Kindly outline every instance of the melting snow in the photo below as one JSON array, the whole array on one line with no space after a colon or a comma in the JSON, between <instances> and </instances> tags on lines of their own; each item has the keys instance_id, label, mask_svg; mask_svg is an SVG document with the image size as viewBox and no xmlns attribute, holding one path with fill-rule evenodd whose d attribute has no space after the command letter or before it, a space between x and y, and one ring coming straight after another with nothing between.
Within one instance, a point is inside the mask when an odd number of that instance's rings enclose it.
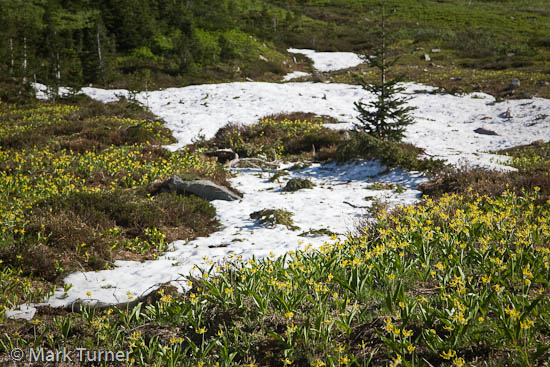
<instances>
[{"instance_id":1,"label":"melting snow","mask_svg":"<svg viewBox=\"0 0 550 367\"><path fill-rule=\"evenodd\" d=\"M144 262L118 261L115 269L95 272L75 272L64 280L74 286L66 293L61 289L45 303L54 306L67 306L80 299L92 303L121 303L147 293L162 283L172 281L184 288L183 281L195 266L209 266L210 261L219 261L231 255L247 258L282 254L308 244L318 246L327 240L328 236L300 237L301 232L325 228L341 234L353 229L364 210L354 207L369 207L373 197L386 200L393 204L412 204L418 197L417 185L427 179L423 176L398 170L387 171L375 161L341 165L317 165L291 172L278 183L269 182L270 172L249 169L235 170L236 177L231 180L233 186L245 194L240 202L213 201L222 229L208 237L187 242L178 240L172 244L172 249L157 260ZM175 150L191 142L201 134L210 139L220 127L230 122L252 124L265 115L286 112L310 112L334 117L345 123L330 126L334 128L350 128L356 116L353 103L361 99L368 102L373 96L357 86L340 84L300 83L264 83L248 82L204 85L168 89L139 94L137 98L165 121L179 142L168 148ZM427 154L456 165L462 163L503 169L487 151L526 144L538 139L550 140L550 119L541 117L550 114L550 101L545 99L514 100L496 103L492 96L480 93L461 96L433 94L434 88L409 82L404 93L411 97L410 104L418 108L414 112L416 123L408 128L405 140L425 149ZM303 53L314 60L315 67L322 71L354 66L363 61L357 55L342 53L317 53L310 50L290 50L290 52ZM283 226L264 228L249 217L250 213L265 208L280 208L290 210L300 230L292 231ZM280 191L286 180L293 177L305 177L316 183L314 188L291 193ZM116 100L128 91L84 88L83 92L93 98L105 102ZM407 190L399 194L390 190L373 191L368 189L368 183L375 180L402 184ZM498 135L492 136L475 134L474 130L480 127L496 131ZM28 317L30 309L24 308L24 317Z\"/></svg>"},{"instance_id":2,"label":"melting snow","mask_svg":"<svg viewBox=\"0 0 550 367\"><path fill-rule=\"evenodd\" d=\"M283 81L289 81L293 79L301 78L302 77L308 76L311 74L309 73L308 73L300 71L295 71L290 73L289 73L283 77Z\"/></svg>"},{"instance_id":3,"label":"melting snow","mask_svg":"<svg viewBox=\"0 0 550 367\"><path fill-rule=\"evenodd\" d=\"M349 68L362 64L365 61L358 55L351 52L318 52L308 49L298 49L290 48L287 52L298 54L303 54L312 60L314 68L322 72L326 72Z\"/></svg>"},{"instance_id":4,"label":"melting snow","mask_svg":"<svg viewBox=\"0 0 550 367\"><path fill-rule=\"evenodd\" d=\"M334 117L346 123L328 126L335 128L350 128L357 115L353 102L361 99L365 102L373 98L372 94L355 85L312 83L286 83L241 82L203 85L167 89L138 94L137 98L155 114L164 119L179 142L167 148L176 150L190 143L200 135L210 139L222 127L228 123L253 124L266 115L288 112L308 112ZM480 93L458 96L447 94L431 94L435 88L407 82L405 94L411 98L409 104L417 108L413 113L416 123L408 127L405 140L426 150L426 154L442 159L457 166L460 162L492 168L506 168L494 161L496 156L487 152L529 143L535 140L550 138L550 119L541 117L550 116L550 101L546 99L507 100L496 104L494 97ZM128 91L84 88L83 92L93 98L104 102L115 101L122 95L126 95ZM480 127L495 131L498 135L480 135L473 131ZM506 118L508 110L511 117Z\"/></svg>"},{"instance_id":5,"label":"melting snow","mask_svg":"<svg viewBox=\"0 0 550 367\"><path fill-rule=\"evenodd\" d=\"M420 193L413 188L427 179L418 174L411 174L398 170L380 176L386 168L372 161L338 166L333 164L318 165L294 171L277 183L268 182L272 173L253 169L238 170L235 178L231 180L232 185L242 191L244 196L240 202L212 201L223 228L208 237L199 238L189 242L177 241L172 244L173 249L156 260L143 262L117 261L115 269L95 272L77 272L68 276L64 281L74 285L66 295L61 289L47 302L53 306L67 306L80 299L102 304L129 302L133 297L146 294L163 283L171 281L180 288L185 288L186 275L194 272L195 265L208 269L211 261L218 262L231 255L244 258L278 256L309 244L317 247L330 238L326 235L315 237L299 235L311 230L326 229L339 234L344 234L353 229L366 209L353 208L350 204L359 207L369 207L373 197L388 201L392 204L412 204ZM294 224L301 228L293 231L281 225L271 228L264 227L248 215L263 208L288 210L294 214ZM281 192L287 180L294 177L309 178L316 186L312 189L305 189L295 192ZM399 183L408 189L399 194L386 190L368 190L368 184L375 176L377 180ZM91 296L87 296L86 292L91 292Z\"/></svg>"}]
</instances>

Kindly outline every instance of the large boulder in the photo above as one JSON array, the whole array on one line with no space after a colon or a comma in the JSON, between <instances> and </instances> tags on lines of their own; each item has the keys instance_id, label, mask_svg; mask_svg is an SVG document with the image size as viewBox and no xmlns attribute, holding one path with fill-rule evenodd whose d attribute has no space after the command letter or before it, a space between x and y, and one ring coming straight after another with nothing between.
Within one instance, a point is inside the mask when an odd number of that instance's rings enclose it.
<instances>
[{"instance_id":1,"label":"large boulder","mask_svg":"<svg viewBox=\"0 0 550 367\"><path fill-rule=\"evenodd\" d=\"M207 200L209 201L216 200L232 201L241 199L241 197L236 193L223 186L217 184L208 180L195 180L187 181L176 175L174 175L167 180L159 184L156 188L155 193L170 193L174 192L180 194L192 194Z\"/></svg>"}]
</instances>

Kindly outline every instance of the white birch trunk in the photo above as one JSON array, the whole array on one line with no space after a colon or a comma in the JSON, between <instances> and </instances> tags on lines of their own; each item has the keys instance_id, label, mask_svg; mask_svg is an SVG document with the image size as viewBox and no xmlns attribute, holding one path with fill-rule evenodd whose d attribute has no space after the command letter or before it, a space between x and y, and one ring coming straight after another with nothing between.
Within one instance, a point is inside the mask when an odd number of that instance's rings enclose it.
<instances>
[{"instance_id":1,"label":"white birch trunk","mask_svg":"<svg viewBox=\"0 0 550 367\"><path fill-rule=\"evenodd\" d=\"M26 83L27 79L27 68L28 64L27 55L27 44L26 37L27 36L23 37L23 79L23 83Z\"/></svg>"},{"instance_id":2,"label":"white birch trunk","mask_svg":"<svg viewBox=\"0 0 550 367\"><path fill-rule=\"evenodd\" d=\"M15 63L14 51L13 38L11 37L10 36L9 41L10 55L11 59L10 61L11 68L10 70L12 74L13 72L13 71Z\"/></svg>"}]
</instances>

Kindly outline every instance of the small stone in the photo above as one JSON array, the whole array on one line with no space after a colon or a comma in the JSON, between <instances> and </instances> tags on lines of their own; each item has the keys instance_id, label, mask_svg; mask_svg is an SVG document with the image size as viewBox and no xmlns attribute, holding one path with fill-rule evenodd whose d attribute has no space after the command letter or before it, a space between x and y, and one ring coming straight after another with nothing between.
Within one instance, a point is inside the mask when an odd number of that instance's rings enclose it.
<instances>
[{"instance_id":1,"label":"small stone","mask_svg":"<svg viewBox=\"0 0 550 367\"><path fill-rule=\"evenodd\" d=\"M424 54L423 59L424 57L424 60L428 62L432 60L431 59L429 55L428 54Z\"/></svg>"},{"instance_id":2,"label":"small stone","mask_svg":"<svg viewBox=\"0 0 550 367\"><path fill-rule=\"evenodd\" d=\"M508 57L512 57L516 55L515 54L514 52L508 52L507 55Z\"/></svg>"},{"instance_id":3,"label":"small stone","mask_svg":"<svg viewBox=\"0 0 550 367\"><path fill-rule=\"evenodd\" d=\"M435 49L431 49L432 54L433 53L438 53L442 51L438 48L433 48Z\"/></svg>"},{"instance_id":4,"label":"small stone","mask_svg":"<svg viewBox=\"0 0 550 367\"><path fill-rule=\"evenodd\" d=\"M325 80L323 76L317 70L313 70L312 75L312 81L316 83L321 82L323 82Z\"/></svg>"},{"instance_id":5,"label":"small stone","mask_svg":"<svg viewBox=\"0 0 550 367\"><path fill-rule=\"evenodd\" d=\"M509 89L515 89L519 88L521 84L519 79L514 79L510 82Z\"/></svg>"}]
</instances>

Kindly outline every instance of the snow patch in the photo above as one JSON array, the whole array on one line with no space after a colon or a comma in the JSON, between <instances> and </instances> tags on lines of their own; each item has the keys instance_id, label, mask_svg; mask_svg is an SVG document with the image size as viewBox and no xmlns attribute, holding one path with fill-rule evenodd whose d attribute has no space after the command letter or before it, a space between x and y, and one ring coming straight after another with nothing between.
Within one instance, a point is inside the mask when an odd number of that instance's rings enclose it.
<instances>
[{"instance_id":1,"label":"snow patch","mask_svg":"<svg viewBox=\"0 0 550 367\"><path fill-rule=\"evenodd\" d=\"M295 71L287 74L283 77L283 81L290 81L290 80L299 78L311 75L312 74L300 71Z\"/></svg>"},{"instance_id":2,"label":"snow patch","mask_svg":"<svg viewBox=\"0 0 550 367\"><path fill-rule=\"evenodd\" d=\"M367 102L375 96L356 85L312 83L283 83L241 82L192 86L181 88L174 88L137 94L137 99L150 108L153 113L165 120L167 126L179 142L167 147L173 151L191 143L201 135L208 139L229 122L247 125L255 123L261 118L273 114L295 112L306 112L331 116L346 123L326 126L339 129L352 127L357 115L353 102L360 100ZM411 97L409 104L417 108L413 113L416 122L409 126L404 140L424 149L427 155L442 159L454 165L466 164L491 168L510 169L499 162L507 159L487 152L530 143L538 139L550 140L550 119L541 120L539 116L550 115L550 100L539 98L520 100L508 100L496 103L495 98L487 94L477 93L468 95L434 94L435 88L413 83L406 83L404 94ZM116 101L120 95L126 95L128 91L84 88L82 92L95 99L105 102ZM473 131L480 127L495 131L498 135L479 135ZM511 117L506 118L508 110Z\"/></svg>"},{"instance_id":3,"label":"snow patch","mask_svg":"<svg viewBox=\"0 0 550 367\"><path fill-rule=\"evenodd\" d=\"M427 179L421 175L395 170L380 176L387 169L375 161L341 165L327 164L291 171L280 179L280 183L268 181L272 173L254 169L235 170L237 174L230 183L244 194L243 200L231 202L217 200L212 202L216 209L218 219L222 225L221 229L207 237L198 238L192 241L176 241L171 244L172 249L156 260L142 262L128 261L116 261L114 269L94 272L76 272L65 278L64 282L74 285L66 293L61 288L46 303L54 307L66 307L74 303L85 303L101 305L128 302L149 292L164 283L169 282L181 289L185 289L187 276L191 274L198 274L197 266L209 269L212 264L222 262L231 257L238 257L244 260L254 257L261 258L271 256L277 257L287 252L309 245L318 247L328 240L329 236L305 237L299 235L312 230L326 229L342 235L354 229L365 210L352 207L368 207L373 197L383 199L394 205L409 205L419 198L420 192L414 188ZM285 209L294 214L294 224L301 229L293 231L281 225L271 228L264 227L250 217L251 212L263 209ZM368 185L375 176L377 180L390 181L403 185L407 190L401 193L368 189ZM282 192L283 188L289 178L307 178L316 185L311 189L305 189L294 192Z\"/></svg>"},{"instance_id":4,"label":"snow patch","mask_svg":"<svg viewBox=\"0 0 550 367\"><path fill-rule=\"evenodd\" d=\"M23 304L18 307L18 308L6 311L5 310L5 315L7 318L16 319L32 320L36 312L36 308L35 307Z\"/></svg>"},{"instance_id":5,"label":"snow patch","mask_svg":"<svg viewBox=\"0 0 550 367\"><path fill-rule=\"evenodd\" d=\"M354 67L365 62L359 55L351 52L319 52L308 49L301 49L289 48L287 51L291 53L302 54L306 56L312 60L314 68L322 72L326 72L339 70Z\"/></svg>"}]
</instances>

